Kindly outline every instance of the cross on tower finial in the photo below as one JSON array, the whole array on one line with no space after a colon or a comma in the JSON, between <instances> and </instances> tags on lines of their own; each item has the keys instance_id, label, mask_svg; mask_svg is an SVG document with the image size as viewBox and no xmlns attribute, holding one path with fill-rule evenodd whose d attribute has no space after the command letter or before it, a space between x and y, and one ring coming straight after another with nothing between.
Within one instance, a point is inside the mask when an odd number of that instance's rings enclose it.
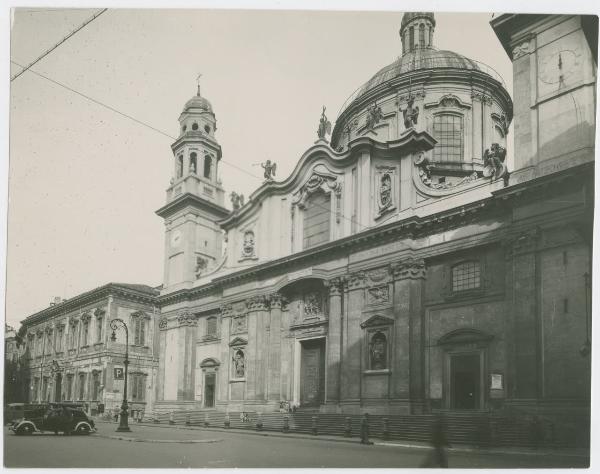
<instances>
[{"instance_id":1,"label":"cross on tower finial","mask_svg":"<svg viewBox=\"0 0 600 474\"><path fill-rule=\"evenodd\" d=\"M197 77L197 96L201 96L200 89L200 79L202 76L201 72Z\"/></svg>"}]
</instances>

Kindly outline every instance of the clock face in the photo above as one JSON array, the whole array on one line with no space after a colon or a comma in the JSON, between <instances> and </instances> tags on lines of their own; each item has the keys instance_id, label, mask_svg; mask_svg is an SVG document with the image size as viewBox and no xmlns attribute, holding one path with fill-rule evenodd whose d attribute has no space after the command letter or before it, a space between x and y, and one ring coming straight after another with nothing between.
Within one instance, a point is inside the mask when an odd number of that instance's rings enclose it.
<instances>
[{"instance_id":1,"label":"clock face","mask_svg":"<svg viewBox=\"0 0 600 474\"><path fill-rule=\"evenodd\" d=\"M540 66L539 75L540 80L547 84L560 84L564 85L573 75L579 71L580 59L579 54L576 50L564 49L548 55L542 59Z\"/></svg>"},{"instance_id":2,"label":"clock face","mask_svg":"<svg viewBox=\"0 0 600 474\"><path fill-rule=\"evenodd\" d=\"M181 231L177 230L176 230L172 233L171 238L171 246L174 247L174 248L179 246L181 242L181 238L182 236Z\"/></svg>"}]
</instances>

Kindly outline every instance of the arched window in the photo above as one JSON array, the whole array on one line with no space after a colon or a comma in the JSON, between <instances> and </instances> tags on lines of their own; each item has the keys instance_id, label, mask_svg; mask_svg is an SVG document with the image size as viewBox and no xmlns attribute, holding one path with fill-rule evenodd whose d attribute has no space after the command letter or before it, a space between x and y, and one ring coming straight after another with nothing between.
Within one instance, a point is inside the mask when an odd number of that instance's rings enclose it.
<instances>
[{"instance_id":1,"label":"arched window","mask_svg":"<svg viewBox=\"0 0 600 474\"><path fill-rule=\"evenodd\" d=\"M184 124L182 127L182 132L185 133L187 129L187 125Z\"/></svg>"},{"instance_id":2,"label":"arched window","mask_svg":"<svg viewBox=\"0 0 600 474\"><path fill-rule=\"evenodd\" d=\"M370 370L380 370L387 369L387 339L384 333L377 331L371 338L370 345L369 349L370 349L369 359L370 363Z\"/></svg>"},{"instance_id":3,"label":"arched window","mask_svg":"<svg viewBox=\"0 0 600 474\"><path fill-rule=\"evenodd\" d=\"M307 249L328 241L330 240L330 222L331 218L330 205L330 195L322 191L316 191L307 200L305 206L303 232L303 248Z\"/></svg>"},{"instance_id":4,"label":"arched window","mask_svg":"<svg viewBox=\"0 0 600 474\"><path fill-rule=\"evenodd\" d=\"M212 160L210 156L209 155L205 155L204 160L204 177L210 179L211 177Z\"/></svg>"},{"instance_id":5,"label":"arched window","mask_svg":"<svg viewBox=\"0 0 600 474\"><path fill-rule=\"evenodd\" d=\"M176 176L177 178L181 178L183 175L183 155L178 155L177 160L177 169Z\"/></svg>"},{"instance_id":6,"label":"arched window","mask_svg":"<svg viewBox=\"0 0 600 474\"><path fill-rule=\"evenodd\" d=\"M205 125L204 129L207 134L209 134L211 130L211 129L209 125Z\"/></svg>"},{"instance_id":7,"label":"arched window","mask_svg":"<svg viewBox=\"0 0 600 474\"><path fill-rule=\"evenodd\" d=\"M410 51L414 50L414 44L415 40L414 33L414 28L415 27L411 26L409 28L409 49Z\"/></svg>"},{"instance_id":8,"label":"arched window","mask_svg":"<svg viewBox=\"0 0 600 474\"><path fill-rule=\"evenodd\" d=\"M452 114L438 114L434 116L433 131L434 137L438 142L435 147L433 156L434 161L443 162L457 162L463 160L463 132L463 116Z\"/></svg>"},{"instance_id":9,"label":"arched window","mask_svg":"<svg viewBox=\"0 0 600 474\"><path fill-rule=\"evenodd\" d=\"M420 48L424 48L425 46L425 26L424 24L420 24L419 29L419 46Z\"/></svg>"},{"instance_id":10,"label":"arched window","mask_svg":"<svg viewBox=\"0 0 600 474\"><path fill-rule=\"evenodd\" d=\"M194 152L193 151L190 155L190 173L194 173L195 174L197 170L197 154Z\"/></svg>"},{"instance_id":11,"label":"arched window","mask_svg":"<svg viewBox=\"0 0 600 474\"><path fill-rule=\"evenodd\" d=\"M480 288L481 284L481 278L480 263L477 261L469 261L467 262L463 262L456 265L452 268L452 290L455 292Z\"/></svg>"},{"instance_id":12,"label":"arched window","mask_svg":"<svg viewBox=\"0 0 600 474\"><path fill-rule=\"evenodd\" d=\"M85 392L86 373L81 373L79 376L79 400L84 400Z\"/></svg>"}]
</instances>

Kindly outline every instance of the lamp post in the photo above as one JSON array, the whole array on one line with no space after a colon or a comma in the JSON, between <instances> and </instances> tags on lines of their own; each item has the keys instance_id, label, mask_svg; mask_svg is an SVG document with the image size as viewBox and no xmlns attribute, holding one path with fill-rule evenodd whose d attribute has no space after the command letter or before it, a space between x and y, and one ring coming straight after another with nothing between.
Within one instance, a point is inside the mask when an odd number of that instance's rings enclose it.
<instances>
[{"instance_id":1,"label":"lamp post","mask_svg":"<svg viewBox=\"0 0 600 474\"><path fill-rule=\"evenodd\" d=\"M127 326L123 320L119 318L116 318L110 321L110 326L112 330L111 339L112 343L116 341L116 332L119 322L125 330L126 337L125 356L124 363L125 367L124 382L124 392L120 415L120 423L116 430L118 432L129 432L131 431L128 424L128 412L127 393L128 371L129 360L128 357L128 330Z\"/></svg>"}]
</instances>

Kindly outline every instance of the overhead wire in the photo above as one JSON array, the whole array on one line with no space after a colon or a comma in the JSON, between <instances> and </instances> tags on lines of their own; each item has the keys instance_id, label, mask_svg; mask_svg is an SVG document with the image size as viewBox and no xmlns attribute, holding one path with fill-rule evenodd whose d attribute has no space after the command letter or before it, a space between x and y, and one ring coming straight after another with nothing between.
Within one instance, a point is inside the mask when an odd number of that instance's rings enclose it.
<instances>
[{"instance_id":1,"label":"overhead wire","mask_svg":"<svg viewBox=\"0 0 600 474\"><path fill-rule=\"evenodd\" d=\"M168 133L161 130L147 123L117 109L75 89L63 83L49 77L32 69L28 68L27 71L52 83L82 97L96 104L128 119L175 141L178 139ZM346 220L363 228L369 228L356 220L348 217L343 213L339 213L316 203L312 203L317 207L321 208ZM221 162L239 171L260 181L264 181L263 178L236 165L221 158ZM22 65L11 59L11 63L23 67Z\"/></svg>"},{"instance_id":2,"label":"overhead wire","mask_svg":"<svg viewBox=\"0 0 600 474\"><path fill-rule=\"evenodd\" d=\"M45 57L78 32L108 10L106 7L90 17L82 24L74 30L53 46L48 49L39 56L33 61L26 66L21 66L23 69L11 77L10 81L13 81L34 65L40 61Z\"/></svg>"}]
</instances>

